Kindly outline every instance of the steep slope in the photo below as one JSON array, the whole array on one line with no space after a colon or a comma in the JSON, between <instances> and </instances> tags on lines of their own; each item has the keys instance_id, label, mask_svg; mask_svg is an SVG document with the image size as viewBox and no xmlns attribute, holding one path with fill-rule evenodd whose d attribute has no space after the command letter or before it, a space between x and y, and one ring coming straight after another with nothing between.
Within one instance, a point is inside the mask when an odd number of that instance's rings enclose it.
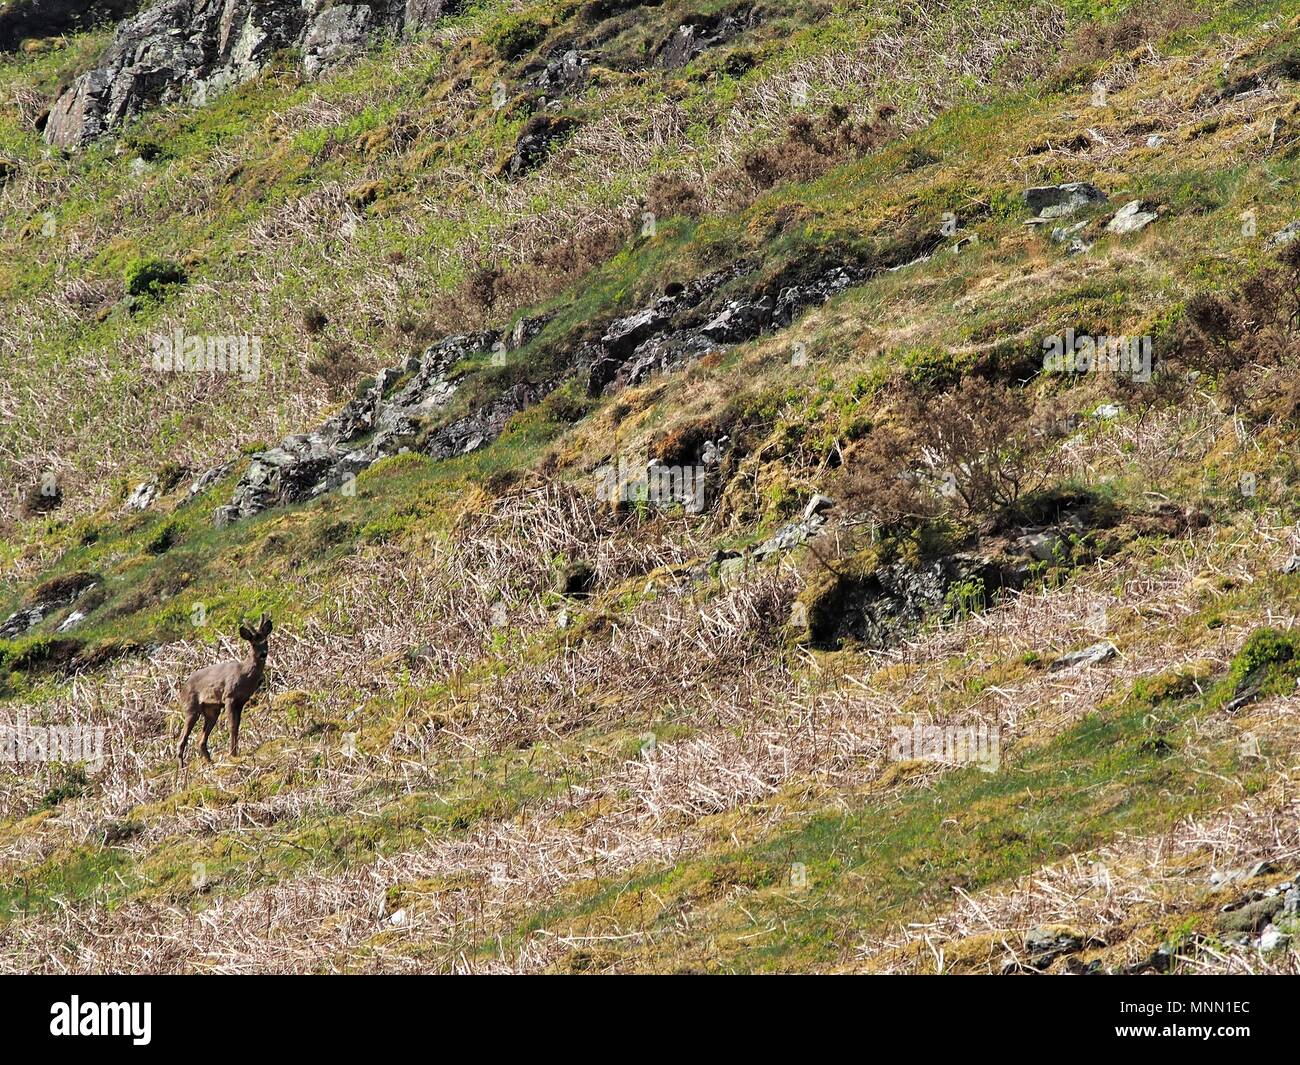
<instances>
[{"instance_id":1,"label":"steep slope","mask_svg":"<svg viewBox=\"0 0 1300 1065\"><path fill-rule=\"evenodd\" d=\"M4 717L47 744L46 726L102 727L104 747L18 761L0 780L0 954L7 969L207 971L1032 971L1295 971L1297 680L1295 508L1300 287L1300 22L1285 5L1090 7L916 4L476 4L311 77L291 52L200 106L150 107L110 138L46 154L40 114L112 52L108 30L24 48L2 66L4 459L9 475L0 635ZM260 611L274 615L270 684L244 715L243 756L175 768L179 682Z\"/></svg>"}]
</instances>

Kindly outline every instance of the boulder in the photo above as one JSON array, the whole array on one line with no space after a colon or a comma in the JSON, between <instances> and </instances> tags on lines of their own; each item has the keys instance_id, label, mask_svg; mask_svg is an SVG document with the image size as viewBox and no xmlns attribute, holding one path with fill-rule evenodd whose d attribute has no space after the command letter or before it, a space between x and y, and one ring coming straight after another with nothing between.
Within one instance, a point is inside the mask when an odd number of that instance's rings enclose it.
<instances>
[{"instance_id":1,"label":"boulder","mask_svg":"<svg viewBox=\"0 0 1300 1065\"><path fill-rule=\"evenodd\" d=\"M575 49L569 49L531 65L524 72L524 84L540 90L553 98L578 88L585 81L591 62Z\"/></svg>"},{"instance_id":2,"label":"boulder","mask_svg":"<svg viewBox=\"0 0 1300 1065\"><path fill-rule=\"evenodd\" d=\"M124 505L125 509L129 511L142 511L148 509L155 501L159 494L159 483L154 480L137 484L129 495Z\"/></svg>"},{"instance_id":3,"label":"boulder","mask_svg":"<svg viewBox=\"0 0 1300 1065\"><path fill-rule=\"evenodd\" d=\"M1270 953L1275 951L1287 949L1291 942L1291 936L1270 923L1262 933L1256 945L1262 953Z\"/></svg>"},{"instance_id":4,"label":"boulder","mask_svg":"<svg viewBox=\"0 0 1300 1065\"><path fill-rule=\"evenodd\" d=\"M1084 948L1085 942L1084 937L1071 929L1058 926L1047 926L1033 929L1026 933L1024 940L1024 947L1029 956L1029 966L1034 969L1042 970L1048 968L1058 958L1064 955L1074 953Z\"/></svg>"},{"instance_id":5,"label":"boulder","mask_svg":"<svg viewBox=\"0 0 1300 1065\"><path fill-rule=\"evenodd\" d=\"M1034 187L1029 189L1023 194L1024 202L1037 217L1031 221L1038 223L1069 216L1084 207L1108 200L1106 194L1089 182L1072 182L1059 185Z\"/></svg>"}]
</instances>

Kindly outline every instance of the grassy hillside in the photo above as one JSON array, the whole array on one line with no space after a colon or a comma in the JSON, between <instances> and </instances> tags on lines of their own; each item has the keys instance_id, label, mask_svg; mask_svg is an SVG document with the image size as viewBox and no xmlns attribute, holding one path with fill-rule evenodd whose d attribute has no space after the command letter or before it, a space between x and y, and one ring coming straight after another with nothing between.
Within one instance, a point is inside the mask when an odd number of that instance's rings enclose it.
<instances>
[{"instance_id":1,"label":"grassy hillside","mask_svg":"<svg viewBox=\"0 0 1300 1065\"><path fill-rule=\"evenodd\" d=\"M37 130L42 110L107 44L110 28L32 39L0 59L0 455L3 471L0 622L38 608L0 644L0 723L103 726L104 759L6 762L0 775L0 966L47 971L942 971L1065 970L1300 971L1296 949L1261 949L1264 926L1297 930L1266 892L1298 874L1296 540L1300 243L1279 236L1300 219L1300 18L1284 3L599 1L480 4L308 81L292 53L204 107L162 109L82 152L49 151ZM437 460L416 446L362 471L354 487L216 527L253 454L307 429L446 334L524 325L520 342L460 359L455 397L422 427L424 441L523 382L538 396L482 447ZM584 356L624 317L719 271L727 278L684 325L822 281L838 268L851 280L779 322L622 388L591 388ZM245 713L239 758L218 725L211 764L175 765L183 678L236 647L239 621L273 615L269 681ZM609 503L599 485L609 463L697 465L713 449L707 508ZM260 337L259 374L159 373L153 338L176 332ZM1148 339L1151 376L1045 371L1045 341L1064 334ZM920 723L996 730L997 768L898 754L890 730ZM1086 181L1108 197L1038 225L1026 189ZM726 38L679 64L681 25L718 31ZM1155 220L1128 233L1110 222L1132 200ZM520 136L550 136L542 155L519 162ZM126 502L141 482L158 493L142 510Z\"/></svg>"}]
</instances>

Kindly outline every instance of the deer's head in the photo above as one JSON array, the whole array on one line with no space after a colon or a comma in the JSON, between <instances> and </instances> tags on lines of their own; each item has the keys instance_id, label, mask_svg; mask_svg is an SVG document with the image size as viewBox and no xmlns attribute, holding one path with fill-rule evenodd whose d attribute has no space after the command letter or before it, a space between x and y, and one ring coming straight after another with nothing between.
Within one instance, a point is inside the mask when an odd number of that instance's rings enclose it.
<instances>
[{"instance_id":1,"label":"deer's head","mask_svg":"<svg viewBox=\"0 0 1300 1065\"><path fill-rule=\"evenodd\" d=\"M255 626L250 626L242 623L239 627L239 633L242 638L250 643L255 661L260 665L265 662L269 638L272 630L272 622L269 616L264 614Z\"/></svg>"}]
</instances>

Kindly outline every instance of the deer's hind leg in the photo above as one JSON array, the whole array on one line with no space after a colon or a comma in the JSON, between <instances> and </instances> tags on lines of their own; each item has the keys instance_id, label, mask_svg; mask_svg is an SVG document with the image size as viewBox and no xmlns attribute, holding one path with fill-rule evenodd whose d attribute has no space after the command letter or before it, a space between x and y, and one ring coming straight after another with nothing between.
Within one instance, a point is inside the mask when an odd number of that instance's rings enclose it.
<instances>
[{"instance_id":1,"label":"deer's hind leg","mask_svg":"<svg viewBox=\"0 0 1300 1065\"><path fill-rule=\"evenodd\" d=\"M177 755L179 764L183 766L184 762L185 749L191 733L201 712L196 695L192 693L186 697L184 707L187 717L178 749Z\"/></svg>"},{"instance_id":2,"label":"deer's hind leg","mask_svg":"<svg viewBox=\"0 0 1300 1065\"><path fill-rule=\"evenodd\" d=\"M212 760L208 746L209 736L217 721L219 714L219 707L210 707L205 705L203 708L204 722L200 745L200 752L205 760L210 764Z\"/></svg>"}]
</instances>

